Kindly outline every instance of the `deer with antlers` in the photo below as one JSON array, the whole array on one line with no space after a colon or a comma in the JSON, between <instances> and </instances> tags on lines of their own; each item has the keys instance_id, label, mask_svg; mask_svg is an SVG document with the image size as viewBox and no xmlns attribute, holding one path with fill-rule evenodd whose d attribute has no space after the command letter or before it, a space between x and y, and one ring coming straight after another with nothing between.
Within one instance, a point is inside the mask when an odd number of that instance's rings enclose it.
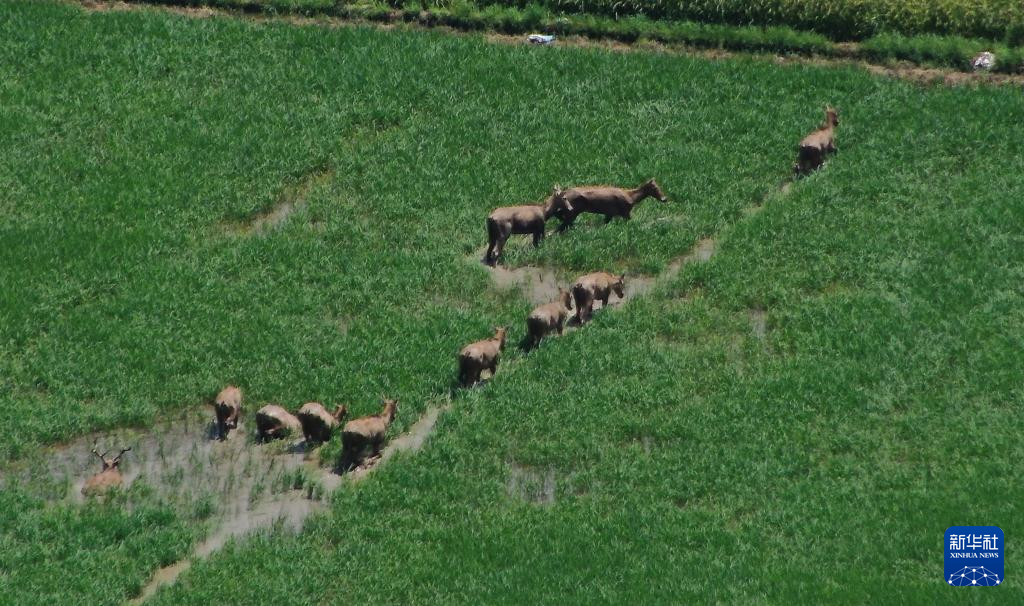
<instances>
[{"instance_id":1,"label":"deer with antlers","mask_svg":"<svg viewBox=\"0 0 1024 606\"><path fill-rule=\"evenodd\" d=\"M117 456L112 458L106 458L109 451L99 454L95 443L91 451L102 461L102 469L87 480L82 489L82 495L87 496L99 496L122 486L123 480L119 467L123 455L127 452L131 451L131 447L123 448Z\"/></svg>"}]
</instances>

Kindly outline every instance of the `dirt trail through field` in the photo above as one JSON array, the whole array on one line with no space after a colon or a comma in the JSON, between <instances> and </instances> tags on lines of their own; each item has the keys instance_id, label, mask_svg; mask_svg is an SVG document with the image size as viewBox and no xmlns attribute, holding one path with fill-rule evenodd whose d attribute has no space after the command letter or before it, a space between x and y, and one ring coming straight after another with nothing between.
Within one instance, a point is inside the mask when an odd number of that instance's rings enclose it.
<instances>
[{"instance_id":1,"label":"dirt trail through field","mask_svg":"<svg viewBox=\"0 0 1024 606\"><path fill-rule=\"evenodd\" d=\"M0 479L0 487L19 485L48 500L80 503L85 500L80 491L86 480L100 469L99 460L91 451L96 444L100 452L131 446L132 450L124 455L121 470L128 496L126 507L133 507L132 485L139 481L151 488L156 498L187 516L203 508L210 508L209 533L187 558L159 569L132 604L144 603L161 586L172 583L197 560L222 548L231 539L277 525L286 531L299 532L308 516L327 509L328 495L345 482L361 481L398 452L419 450L431 434L440 414L449 408L450 401L431 405L408 432L390 441L377 459L342 476L321 465L316 451L308 451L301 439L260 444L254 437L249 415L244 416L239 428L223 441L217 441L212 410L205 414L190 414L162 421L145 431L126 429L85 436L34 459Z\"/></svg>"},{"instance_id":2,"label":"dirt trail through field","mask_svg":"<svg viewBox=\"0 0 1024 606\"><path fill-rule=\"evenodd\" d=\"M292 213L305 207L309 196L316 188L328 182L334 175L333 171L325 169L319 169L308 173L295 183L285 188L271 207L240 223L230 223L225 226L226 231L247 235L262 234L277 228L283 224Z\"/></svg>"},{"instance_id":3,"label":"dirt trail through field","mask_svg":"<svg viewBox=\"0 0 1024 606\"><path fill-rule=\"evenodd\" d=\"M255 530L279 524L286 530L298 532L309 515L327 509L324 501L311 499L309 490L288 490L276 494L265 500L249 504L234 499L235 508L222 514L219 527L195 548L190 558L173 563L156 571L139 596L129 603L135 605L144 603L162 586L174 583L180 575L191 567L193 561L207 556L224 546L230 538L243 536ZM343 475L339 475L311 461L304 462L304 468L319 481L325 498L343 483L361 481L398 452L414 452L420 450L432 432L440 414L449 408L450 402L439 406L430 406L408 432L390 441L377 458ZM305 449L302 442L292 442L286 453L264 455L274 459L283 458L285 467L298 453L300 458ZM275 443L260 445L253 443L246 448L252 452L275 447ZM245 439L237 435L236 441Z\"/></svg>"},{"instance_id":4,"label":"dirt trail through field","mask_svg":"<svg viewBox=\"0 0 1024 606\"><path fill-rule=\"evenodd\" d=\"M559 289L570 290L576 278L567 278L570 274L562 270L533 266L510 268L499 265L493 267L484 265L488 272L495 287L500 290L518 289L525 300L534 305L540 305L556 300ZM624 296L620 299L613 294L609 301L609 307L621 305L635 298L649 293L656 285L670 280L676 277L684 266L695 262L699 263L708 261L716 252L717 244L715 238L705 238L700 240L684 255L672 261L663 272L657 275L627 275L624 291ZM596 301L594 307L595 311L602 307L601 301ZM588 272L576 272L581 275Z\"/></svg>"}]
</instances>

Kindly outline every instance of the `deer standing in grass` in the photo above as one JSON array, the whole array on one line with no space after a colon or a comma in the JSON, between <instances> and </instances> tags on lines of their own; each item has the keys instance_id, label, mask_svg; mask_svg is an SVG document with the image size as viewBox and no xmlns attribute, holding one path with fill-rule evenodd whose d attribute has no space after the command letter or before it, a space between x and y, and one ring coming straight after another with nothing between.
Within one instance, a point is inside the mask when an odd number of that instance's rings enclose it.
<instances>
[{"instance_id":1,"label":"deer standing in grass","mask_svg":"<svg viewBox=\"0 0 1024 606\"><path fill-rule=\"evenodd\" d=\"M576 306L576 318L581 325L592 317L593 307L595 300L600 300L603 306L607 306L611 293L615 293L620 299L624 297L624 284L625 274L618 276L605 272L596 272L579 277L572 288L572 293Z\"/></svg>"},{"instance_id":2,"label":"deer standing in grass","mask_svg":"<svg viewBox=\"0 0 1024 606\"><path fill-rule=\"evenodd\" d=\"M122 449L118 455L112 459L106 458L107 452L100 454L94 444L92 451L102 462L102 470L90 477L83 485L82 494L87 497L104 495L111 490L122 487L123 479L119 467L122 456L127 452L131 451L131 447Z\"/></svg>"},{"instance_id":3,"label":"deer standing in grass","mask_svg":"<svg viewBox=\"0 0 1024 606\"><path fill-rule=\"evenodd\" d=\"M306 442L325 442L330 440L334 430L340 423L347 413L347 407L343 405L336 406L334 413L329 413L319 402L310 402L303 405L298 412L298 418L301 425Z\"/></svg>"},{"instance_id":4,"label":"deer standing in grass","mask_svg":"<svg viewBox=\"0 0 1024 606\"><path fill-rule=\"evenodd\" d=\"M820 127L806 136L799 144L798 160L794 165L794 172L798 177L809 173L821 167L824 163L827 155L836 152L834 132L839 123L838 111L830 106L826 106L825 111L826 116L825 121Z\"/></svg>"},{"instance_id":5,"label":"deer standing in grass","mask_svg":"<svg viewBox=\"0 0 1024 606\"><path fill-rule=\"evenodd\" d=\"M571 293L559 288L558 300L536 307L529 315L527 319L527 330L529 338L529 347L534 348L538 346L543 338L556 330L558 335L562 335L565 322L572 308L572 302Z\"/></svg>"},{"instance_id":6,"label":"deer standing in grass","mask_svg":"<svg viewBox=\"0 0 1024 606\"><path fill-rule=\"evenodd\" d=\"M282 438L302 432L302 426L298 418L279 405L268 405L263 407L256 413L255 418L259 438L263 441Z\"/></svg>"},{"instance_id":7,"label":"deer standing in grass","mask_svg":"<svg viewBox=\"0 0 1024 606\"><path fill-rule=\"evenodd\" d=\"M227 386L215 398L214 406L216 415L218 434L218 439L222 440L226 439L229 430L237 428L241 408L242 398L242 392L238 387L232 386Z\"/></svg>"},{"instance_id":8,"label":"deer standing in grass","mask_svg":"<svg viewBox=\"0 0 1024 606\"><path fill-rule=\"evenodd\" d=\"M358 418L346 423L342 431L342 459L340 467L344 470L360 465L366 458L366 451L370 450L370 458L379 456L388 427L393 422L398 411L398 400L383 399L383 410L379 414Z\"/></svg>"},{"instance_id":9,"label":"deer standing in grass","mask_svg":"<svg viewBox=\"0 0 1024 606\"><path fill-rule=\"evenodd\" d=\"M496 329L495 335L491 338L472 343L464 347L459 354L459 382L464 387L469 387L477 383L483 370L488 369L494 375L506 341L507 329L503 327Z\"/></svg>"},{"instance_id":10,"label":"deer standing in grass","mask_svg":"<svg viewBox=\"0 0 1024 606\"><path fill-rule=\"evenodd\" d=\"M605 216L605 222L608 223L618 215L629 221L632 212L642 201L649 197L655 198L662 202L667 202L667 197L653 178L634 189L626 189L609 186L586 186L567 189L563 193L567 208L559 211L555 214L562 222L557 231L563 231L571 226L579 214L586 213L600 214Z\"/></svg>"},{"instance_id":11,"label":"deer standing in grass","mask_svg":"<svg viewBox=\"0 0 1024 606\"><path fill-rule=\"evenodd\" d=\"M492 266L496 264L502 253L509 237L514 234L532 234L534 247L538 247L544 238L546 222L551 216L571 211L571 207L566 204L561 189L556 186L551 195L543 204L495 208L486 220L489 243L484 259L484 263Z\"/></svg>"}]
</instances>

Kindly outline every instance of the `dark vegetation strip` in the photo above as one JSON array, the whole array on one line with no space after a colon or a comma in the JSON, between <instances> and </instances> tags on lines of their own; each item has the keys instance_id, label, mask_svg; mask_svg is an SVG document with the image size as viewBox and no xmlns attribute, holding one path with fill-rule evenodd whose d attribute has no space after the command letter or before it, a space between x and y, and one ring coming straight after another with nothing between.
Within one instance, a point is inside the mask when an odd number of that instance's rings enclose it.
<instances>
[{"instance_id":1,"label":"dark vegetation strip","mask_svg":"<svg viewBox=\"0 0 1024 606\"><path fill-rule=\"evenodd\" d=\"M478 0L390 0L389 7L397 9L412 5L417 9L445 8L459 11L465 6L485 8L536 8L565 15L590 15L617 19L625 17L642 16L656 20L689 21L726 25L785 26L817 32L833 40L861 40L884 32L896 32L908 35L937 33L1003 40L1012 45L1020 45L1024 40L1024 5L1014 0L993 0L983 3L972 0L919 1L891 0L686 0L675 2L661 2L657 0ZM322 11L336 6L356 3L331 0L217 0L222 5L257 11L265 7L281 11Z\"/></svg>"},{"instance_id":2,"label":"dark vegetation strip","mask_svg":"<svg viewBox=\"0 0 1024 606\"><path fill-rule=\"evenodd\" d=\"M571 35L629 43L650 42L699 48L752 52L766 52L881 62L908 61L919 65L948 67L966 71L972 70L972 60L982 51L994 52L997 59L992 71L1011 74L1024 73L1024 49L1021 35L1013 34L990 39L957 35L878 33L859 42L835 42L850 39L842 36L831 38L820 32L794 29L788 25L734 25L666 19L653 19L641 14L619 17L596 14L561 14L535 3L523 7L494 4L480 6L464 2L439 6L408 4L399 8L385 2L335 3L327 1L279 0L129 0L134 4L150 4L184 7L214 7L239 11L247 14L323 16L383 23L409 23L429 27L444 26L466 31L490 31L516 35L540 32L563 36Z\"/></svg>"}]
</instances>

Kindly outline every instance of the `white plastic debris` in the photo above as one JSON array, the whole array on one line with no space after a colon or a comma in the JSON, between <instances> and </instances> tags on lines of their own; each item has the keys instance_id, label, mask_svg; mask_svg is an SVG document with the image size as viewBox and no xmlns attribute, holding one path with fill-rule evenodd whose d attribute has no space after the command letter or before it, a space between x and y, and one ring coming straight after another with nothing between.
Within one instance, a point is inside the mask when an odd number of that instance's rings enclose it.
<instances>
[{"instance_id":1,"label":"white plastic debris","mask_svg":"<svg viewBox=\"0 0 1024 606\"><path fill-rule=\"evenodd\" d=\"M552 44L555 39L555 35L530 34L527 39L530 43L537 44Z\"/></svg>"},{"instance_id":2,"label":"white plastic debris","mask_svg":"<svg viewBox=\"0 0 1024 606\"><path fill-rule=\"evenodd\" d=\"M979 54L972 60L972 65L975 70L989 70L994 66L996 59L994 54L986 51Z\"/></svg>"}]
</instances>

